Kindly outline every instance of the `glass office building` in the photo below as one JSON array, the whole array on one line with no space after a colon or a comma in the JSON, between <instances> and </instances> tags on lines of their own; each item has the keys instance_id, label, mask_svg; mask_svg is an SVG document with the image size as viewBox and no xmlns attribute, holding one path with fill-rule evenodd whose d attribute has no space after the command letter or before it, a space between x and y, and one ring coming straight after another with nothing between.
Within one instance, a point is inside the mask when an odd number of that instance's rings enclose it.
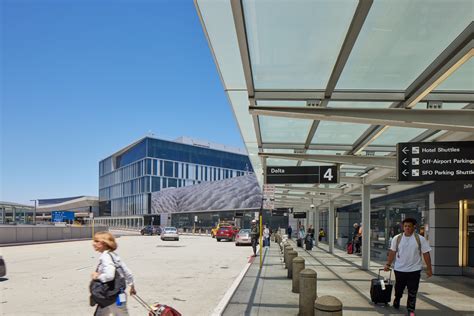
<instances>
[{"instance_id":1,"label":"glass office building","mask_svg":"<svg viewBox=\"0 0 474 316\"><path fill-rule=\"evenodd\" d=\"M253 172L248 156L240 150L216 144L194 140L182 137L174 141L145 137L115 153L99 162L99 216L123 216L151 214L151 193L173 187L185 187L203 182L221 180L248 174Z\"/></svg>"}]
</instances>

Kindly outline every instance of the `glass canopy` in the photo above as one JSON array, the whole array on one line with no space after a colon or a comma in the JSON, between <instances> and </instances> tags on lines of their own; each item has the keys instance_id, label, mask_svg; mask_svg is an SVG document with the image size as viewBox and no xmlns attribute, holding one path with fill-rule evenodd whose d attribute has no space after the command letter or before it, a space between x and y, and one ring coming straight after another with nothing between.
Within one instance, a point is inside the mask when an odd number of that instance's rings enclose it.
<instances>
[{"instance_id":1,"label":"glass canopy","mask_svg":"<svg viewBox=\"0 0 474 316\"><path fill-rule=\"evenodd\" d=\"M262 166L306 166L323 165L328 163L306 160L304 155L333 155L346 182L325 187L357 188L361 176L369 178L373 186L385 179L395 179L396 143L413 141L422 142L454 140L458 137L474 138L474 131L459 133L454 121L453 126L416 128L409 123L423 116L429 105L441 106L437 113L441 116L445 110L457 111L457 115L474 115L474 62L470 55L461 55L469 49L473 7L472 0L433 1L429 0L380 0L369 2L350 0L300 0L286 1L264 0L194 0L207 39L258 179L263 185ZM377 114L363 122L357 121L354 112L362 110ZM447 69L463 60L463 64L450 74ZM393 119L393 108L397 110L401 118ZM432 79L439 79L438 85L429 86ZM298 160L289 159L299 153ZM360 158L365 159L366 164L360 163ZM280 107L286 108L283 114ZM320 116L308 116L315 113Z\"/></svg>"}]
</instances>

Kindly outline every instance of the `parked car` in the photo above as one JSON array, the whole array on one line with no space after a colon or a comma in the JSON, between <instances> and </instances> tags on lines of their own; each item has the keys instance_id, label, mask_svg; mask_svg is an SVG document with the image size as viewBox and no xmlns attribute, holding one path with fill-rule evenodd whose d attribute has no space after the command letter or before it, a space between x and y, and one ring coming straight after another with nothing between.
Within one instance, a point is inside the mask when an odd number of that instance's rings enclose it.
<instances>
[{"instance_id":1,"label":"parked car","mask_svg":"<svg viewBox=\"0 0 474 316\"><path fill-rule=\"evenodd\" d=\"M216 234L216 240L219 242L224 239L229 241L233 241L235 238L235 233L232 227L233 226L224 226L219 228Z\"/></svg>"},{"instance_id":2,"label":"parked car","mask_svg":"<svg viewBox=\"0 0 474 316\"><path fill-rule=\"evenodd\" d=\"M251 245L251 237L250 235L251 229L241 229L237 234L235 238L235 242L236 246L243 245Z\"/></svg>"},{"instance_id":3,"label":"parked car","mask_svg":"<svg viewBox=\"0 0 474 316\"><path fill-rule=\"evenodd\" d=\"M232 224L227 222L221 222L217 224L217 226L211 229L211 237L214 238L215 238L216 235L218 230L222 227L232 226Z\"/></svg>"},{"instance_id":4,"label":"parked car","mask_svg":"<svg viewBox=\"0 0 474 316\"><path fill-rule=\"evenodd\" d=\"M161 227L157 226L154 226L148 225L144 227L140 230L141 235L160 235L161 233Z\"/></svg>"},{"instance_id":5,"label":"parked car","mask_svg":"<svg viewBox=\"0 0 474 316\"><path fill-rule=\"evenodd\" d=\"M6 267L5 262L2 256L0 256L0 277L4 277L6 274Z\"/></svg>"},{"instance_id":6,"label":"parked car","mask_svg":"<svg viewBox=\"0 0 474 316\"><path fill-rule=\"evenodd\" d=\"M179 235L176 227L165 227L162 232L161 235L161 240L174 240L178 241L179 239Z\"/></svg>"}]
</instances>

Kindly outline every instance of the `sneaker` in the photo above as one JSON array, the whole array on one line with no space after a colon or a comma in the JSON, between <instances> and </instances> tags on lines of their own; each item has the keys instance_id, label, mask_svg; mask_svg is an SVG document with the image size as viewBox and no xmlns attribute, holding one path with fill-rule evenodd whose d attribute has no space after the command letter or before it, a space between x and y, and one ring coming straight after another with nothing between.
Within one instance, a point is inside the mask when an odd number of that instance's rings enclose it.
<instances>
[{"instance_id":1,"label":"sneaker","mask_svg":"<svg viewBox=\"0 0 474 316\"><path fill-rule=\"evenodd\" d=\"M408 311L408 316L415 316L415 312L413 311Z\"/></svg>"},{"instance_id":2,"label":"sneaker","mask_svg":"<svg viewBox=\"0 0 474 316\"><path fill-rule=\"evenodd\" d=\"M393 306L395 309L399 309L400 307L400 299L395 298L393 302Z\"/></svg>"}]
</instances>

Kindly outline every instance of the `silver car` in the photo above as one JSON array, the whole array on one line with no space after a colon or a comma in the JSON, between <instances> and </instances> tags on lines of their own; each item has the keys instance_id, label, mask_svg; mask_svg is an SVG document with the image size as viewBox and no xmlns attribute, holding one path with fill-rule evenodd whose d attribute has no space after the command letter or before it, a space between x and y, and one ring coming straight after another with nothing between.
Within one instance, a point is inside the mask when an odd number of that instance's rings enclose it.
<instances>
[{"instance_id":1,"label":"silver car","mask_svg":"<svg viewBox=\"0 0 474 316\"><path fill-rule=\"evenodd\" d=\"M162 232L161 235L161 240L174 240L178 241L179 239L179 235L176 227L165 227Z\"/></svg>"},{"instance_id":2,"label":"silver car","mask_svg":"<svg viewBox=\"0 0 474 316\"><path fill-rule=\"evenodd\" d=\"M235 238L235 244L236 246L243 245L251 245L251 239L250 234L251 230L249 229L241 229L238 233Z\"/></svg>"}]
</instances>

